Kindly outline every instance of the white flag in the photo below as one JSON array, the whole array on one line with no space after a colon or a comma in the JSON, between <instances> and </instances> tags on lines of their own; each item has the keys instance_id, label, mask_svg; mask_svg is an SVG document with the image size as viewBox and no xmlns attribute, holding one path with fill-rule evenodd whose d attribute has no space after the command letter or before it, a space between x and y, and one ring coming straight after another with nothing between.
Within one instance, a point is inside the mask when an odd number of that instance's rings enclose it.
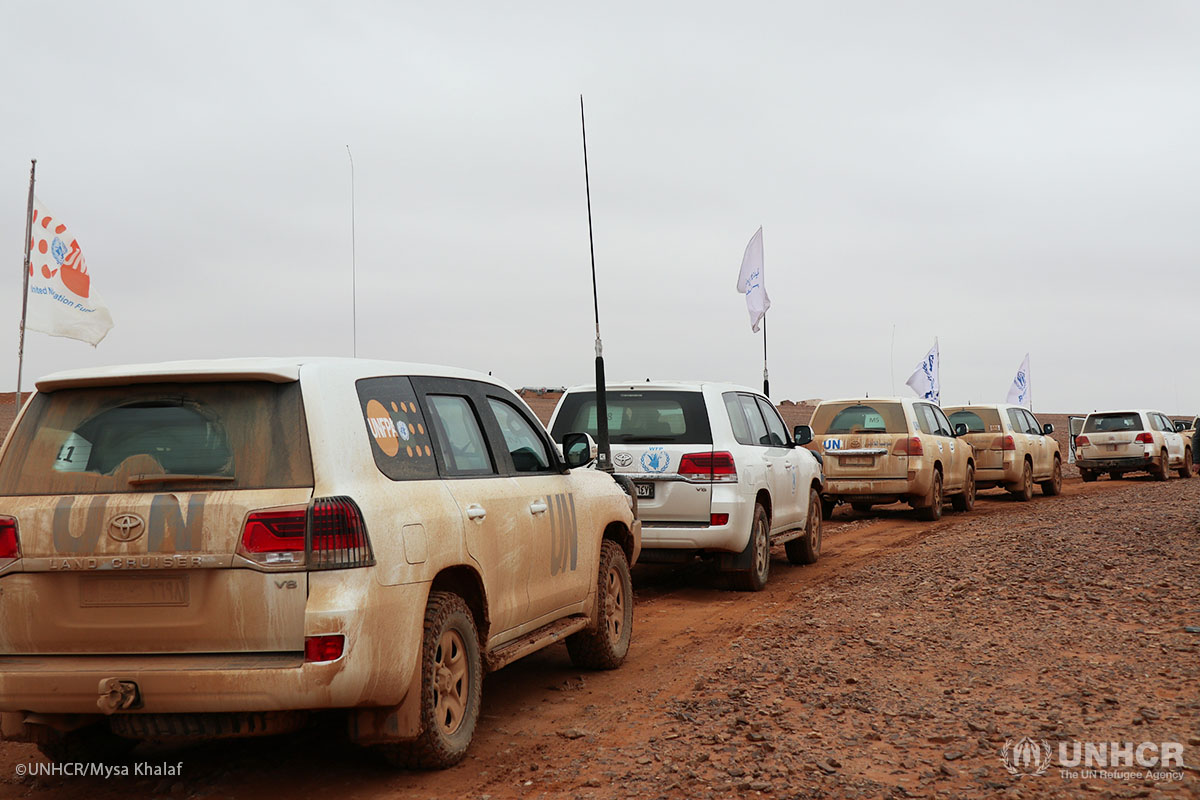
<instances>
[{"instance_id":1,"label":"white flag","mask_svg":"<svg viewBox=\"0 0 1200 800\"><path fill-rule=\"evenodd\" d=\"M940 357L937 339L935 337L935 343L929 352L910 377L906 383L919 396L940 406Z\"/></svg>"},{"instance_id":2,"label":"white flag","mask_svg":"<svg viewBox=\"0 0 1200 800\"><path fill-rule=\"evenodd\" d=\"M1029 354L1027 353L1009 389L1006 402L1022 406L1026 408L1031 408L1030 374L1029 369Z\"/></svg>"},{"instance_id":3,"label":"white flag","mask_svg":"<svg viewBox=\"0 0 1200 800\"><path fill-rule=\"evenodd\" d=\"M86 263L78 243L61 221L53 216L39 200L35 198L30 247L29 289L26 328L53 335L77 339L96 346L113 326L109 311L92 286Z\"/></svg>"},{"instance_id":4,"label":"white flag","mask_svg":"<svg viewBox=\"0 0 1200 800\"><path fill-rule=\"evenodd\" d=\"M770 301L765 289L762 227L760 226L746 247L738 280L738 289L745 297L753 331L758 332L761 321L770 307Z\"/></svg>"}]
</instances>

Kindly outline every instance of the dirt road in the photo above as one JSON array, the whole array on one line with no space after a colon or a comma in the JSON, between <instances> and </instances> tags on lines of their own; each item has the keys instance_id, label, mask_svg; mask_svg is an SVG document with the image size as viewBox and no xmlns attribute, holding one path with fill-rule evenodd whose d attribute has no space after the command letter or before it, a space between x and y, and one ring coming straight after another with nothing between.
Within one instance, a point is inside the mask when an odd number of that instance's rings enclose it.
<instances>
[{"instance_id":1,"label":"dirt road","mask_svg":"<svg viewBox=\"0 0 1200 800\"><path fill-rule=\"evenodd\" d=\"M139 748L128 769L182 762L180 777L18 777L17 767L43 761L31 745L0 744L0 797L124 798L130 796L197 797L479 798L770 797L1200 797L1200 774L1190 767L1133 779L1143 766L1109 768L1118 775L1063 777L1058 744L1122 742L1181 743L1186 765L1200 763L1200 634L1189 629L1200 625L1200 480L1080 482L1068 479L1063 496L1020 503L997 491L981 494L975 511L921 524L908 511L838 512L825 529L824 557L812 567L792 567L776 552L768 590L757 594L730 593L703 564L683 569L637 569L634 645L627 663L614 673L575 671L560 646L510 666L486 679L483 714L471 753L461 765L441 773L399 773L346 744L334 723L271 740L216 743L185 749ZM1006 742L1025 738L1048 745L1056 762L1041 775L1011 775L1000 755Z\"/></svg>"}]
</instances>

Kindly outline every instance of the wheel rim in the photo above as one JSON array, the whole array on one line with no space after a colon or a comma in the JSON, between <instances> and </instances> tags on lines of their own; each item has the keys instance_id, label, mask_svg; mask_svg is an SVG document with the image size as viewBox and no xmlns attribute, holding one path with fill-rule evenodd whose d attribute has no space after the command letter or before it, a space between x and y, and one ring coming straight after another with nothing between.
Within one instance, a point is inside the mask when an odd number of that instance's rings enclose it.
<instances>
[{"instance_id":1,"label":"wheel rim","mask_svg":"<svg viewBox=\"0 0 1200 800\"><path fill-rule=\"evenodd\" d=\"M624 630L625 603L624 588L619 571L614 567L609 568L606 579L605 610L605 628L611 641L615 642L620 640Z\"/></svg>"},{"instance_id":2,"label":"wheel rim","mask_svg":"<svg viewBox=\"0 0 1200 800\"><path fill-rule=\"evenodd\" d=\"M822 532L822 525L820 511L820 502L819 499L814 503L810 503L812 509L809 514L808 532L809 540L814 555L820 555Z\"/></svg>"},{"instance_id":3,"label":"wheel rim","mask_svg":"<svg viewBox=\"0 0 1200 800\"><path fill-rule=\"evenodd\" d=\"M761 521L756 523L755 531L756 545L755 564L756 573L761 577L765 577L767 573L769 561L769 543L767 537L765 522Z\"/></svg>"},{"instance_id":4,"label":"wheel rim","mask_svg":"<svg viewBox=\"0 0 1200 800\"><path fill-rule=\"evenodd\" d=\"M1062 480L1061 463L1057 459L1054 464L1054 470L1053 483L1056 493L1061 487Z\"/></svg>"},{"instance_id":5,"label":"wheel rim","mask_svg":"<svg viewBox=\"0 0 1200 800\"><path fill-rule=\"evenodd\" d=\"M1026 497L1030 496L1032 493L1032 470L1027 462L1026 462L1024 474L1023 491Z\"/></svg>"},{"instance_id":6,"label":"wheel rim","mask_svg":"<svg viewBox=\"0 0 1200 800\"><path fill-rule=\"evenodd\" d=\"M454 734L462 724L465 717L470 690L470 677L465 642L457 630L447 630L441 636L434 657L434 720L446 734Z\"/></svg>"},{"instance_id":7,"label":"wheel rim","mask_svg":"<svg viewBox=\"0 0 1200 800\"><path fill-rule=\"evenodd\" d=\"M974 470L969 468L967 475L967 485L965 489L965 504L968 510L973 506L975 495L975 485Z\"/></svg>"}]
</instances>

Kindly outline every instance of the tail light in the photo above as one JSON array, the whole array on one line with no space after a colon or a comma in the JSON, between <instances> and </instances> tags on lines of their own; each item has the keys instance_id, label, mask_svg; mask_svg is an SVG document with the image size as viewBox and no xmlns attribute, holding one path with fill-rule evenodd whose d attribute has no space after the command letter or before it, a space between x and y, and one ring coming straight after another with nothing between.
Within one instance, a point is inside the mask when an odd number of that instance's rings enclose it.
<instances>
[{"instance_id":1,"label":"tail light","mask_svg":"<svg viewBox=\"0 0 1200 800\"><path fill-rule=\"evenodd\" d=\"M1151 433L1147 432L1142 432L1137 435L1134 441L1137 443L1148 444L1153 444L1153 438Z\"/></svg>"},{"instance_id":2,"label":"tail light","mask_svg":"<svg viewBox=\"0 0 1200 800\"><path fill-rule=\"evenodd\" d=\"M310 506L251 512L246 519L239 553L253 562L270 567L305 567L309 570L338 569L374 565L373 552L361 511L350 497L317 498Z\"/></svg>"},{"instance_id":3,"label":"tail light","mask_svg":"<svg viewBox=\"0 0 1200 800\"><path fill-rule=\"evenodd\" d=\"M1085 435L1081 434L1075 437L1075 443L1077 447L1082 446L1089 445L1091 440Z\"/></svg>"},{"instance_id":4,"label":"tail light","mask_svg":"<svg viewBox=\"0 0 1200 800\"><path fill-rule=\"evenodd\" d=\"M341 634L311 636L305 637L304 650L304 660L309 663L334 661L341 657L344 651L345 636Z\"/></svg>"},{"instance_id":5,"label":"tail light","mask_svg":"<svg viewBox=\"0 0 1200 800\"><path fill-rule=\"evenodd\" d=\"M0 559L15 559L20 557L20 553L17 522L13 517L0 517Z\"/></svg>"},{"instance_id":6,"label":"tail light","mask_svg":"<svg viewBox=\"0 0 1200 800\"><path fill-rule=\"evenodd\" d=\"M891 455L923 456L923 445L919 436L913 436L898 440L894 446Z\"/></svg>"},{"instance_id":7,"label":"tail light","mask_svg":"<svg viewBox=\"0 0 1200 800\"><path fill-rule=\"evenodd\" d=\"M714 513L710 515L710 525L715 527L727 525L729 520L729 513Z\"/></svg>"},{"instance_id":8,"label":"tail light","mask_svg":"<svg viewBox=\"0 0 1200 800\"><path fill-rule=\"evenodd\" d=\"M1011 435L1007 435L1003 437L1001 449L1005 451L1015 451L1016 447L1014 437Z\"/></svg>"},{"instance_id":9,"label":"tail light","mask_svg":"<svg viewBox=\"0 0 1200 800\"><path fill-rule=\"evenodd\" d=\"M737 482L737 472L732 453L724 451L687 454L682 456L678 470L680 475L690 480L699 480L715 482Z\"/></svg>"}]
</instances>

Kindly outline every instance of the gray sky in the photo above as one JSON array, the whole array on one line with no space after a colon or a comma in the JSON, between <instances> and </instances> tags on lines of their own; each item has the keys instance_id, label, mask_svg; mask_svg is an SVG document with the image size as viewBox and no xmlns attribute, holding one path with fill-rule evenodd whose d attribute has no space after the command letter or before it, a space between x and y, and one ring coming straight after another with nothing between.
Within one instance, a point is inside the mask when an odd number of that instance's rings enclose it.
<instances>
[{"instance_id":1,"label":"gray sky","mask_svg":"<svg viewBox=\"0 0 1200 800\"><path fill-rule=\"evenodd\" d=\"M1193 367L1200 302L1196 265L1200 247L1200 4L1188 2L705 3L6 3L0 38L0 234L12 280L0 282L11 345L0 387L14 389L28 159L38 157L38 196L77 236L116 326L100 347L28 333L24 381L58 369L181 358L352 353L349 143L356 163L358 355L489 369L513 385L560 385L592 380L593 324L577 95L586 97L602 333L609 378L705 378L761 385L762 347L735 286L743 248L758 225L764 226L771 380L774 399L890 393L894 325L896 392L937 336L942 354L943 402L1001 401L1026 351L1031 353L1034 410L1070 411L1146 405L1174 413L1200 412L1200 371Z\"/></svg>"}]
</instances>

